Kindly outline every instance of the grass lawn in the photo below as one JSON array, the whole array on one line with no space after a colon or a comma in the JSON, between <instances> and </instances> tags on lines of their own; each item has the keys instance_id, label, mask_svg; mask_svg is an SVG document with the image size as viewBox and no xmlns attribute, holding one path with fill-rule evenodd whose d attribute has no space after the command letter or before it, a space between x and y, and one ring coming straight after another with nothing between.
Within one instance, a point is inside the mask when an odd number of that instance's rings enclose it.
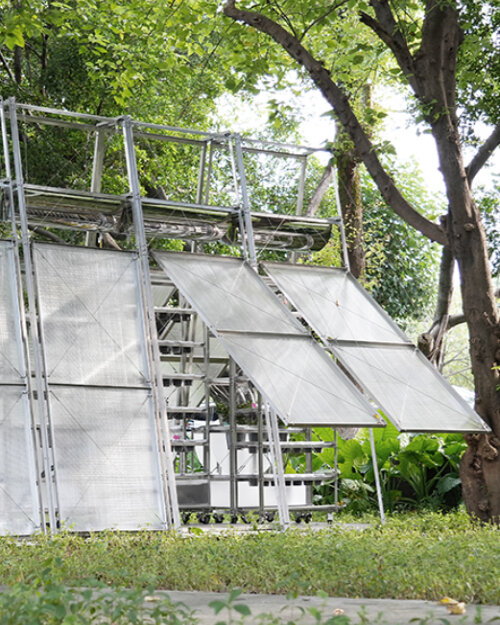
<instances>
[{"instance_id":1,"label":"grass lawn","mask_svg":"<svg viewBox=\"0 0 500 625\"><path fill-rule=\"evenodd\" d=\"M11 585L17 582L33 584L57 583L72 586L86 585L91 578L116 587L154 586L161 589L223 591L238 587L246 592L315 594L320 590L331 596L438 600L446 595L471 603L500 604L500 528L472 523L463 511L451 514L402 514L389 518L386 526L380 526L374 516L356 520L370 523L369 528L361 531L334 526L318 531L259 532L212 535L196 532L184 537L172 532L140 532L135 534L109 531L85 537L64 533L51 537L40 535L26 541L0 537L0 584Z\"/></svg>"}]
</instances>

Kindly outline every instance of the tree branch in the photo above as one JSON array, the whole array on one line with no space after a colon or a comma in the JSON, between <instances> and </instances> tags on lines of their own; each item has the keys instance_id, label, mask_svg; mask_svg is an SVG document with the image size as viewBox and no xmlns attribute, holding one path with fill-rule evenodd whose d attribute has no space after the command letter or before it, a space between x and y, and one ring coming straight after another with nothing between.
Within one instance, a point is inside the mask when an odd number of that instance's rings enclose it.
<instances>
[{"instance_id":1,"label":"tree branch","mask_svg":"<svg viewBox=\"0 0 500 625\"><path fill-rule=\"evenodd\" d=\"M304 30L298 39L302 41L309 30L310 30L316 25L322 21L331 14L331 13L339 8L346 3L347 0L341 0L335 4L317 18L310 23Z\"/></svg>"},{"instance_id":2,"label":"tree branch","mask_svg":"<svg viewBox=\"0 0 500 625\"><path fill-rule=\"evenodd\" d=\"M465 314L461 314L451 315L448 320L447 330L448 328L448 330L458 325L466 322Z\"/></svg>"},{"instance_id":3,"label":"tree branch","mask_svg":"<svg viewBox=\"0 0 500 625\"><path fill-rule=\"evenodd\" d=\"M307 49L293 35L271 19L257 12L237 9L235 0L228 0L224 7L225 16L244 23L268 35L286 50L289 55L304 67L325 98L334 109L340 121L352 140L359 156L364 163L388 205L405 221L433 241L446 244L447 236L441 227L427 219L415 210L402 195L382 165L369 138L362 128L345 94L332 79L327 69L311 55Z\"/></svg>"},{"instance_id":4,"label":"tree branch","mask_svg":"<svg viewBox=\"0 0 500 625\"><path fill-rule=\"evenodd\" d=\"M29 229L35 233L47 239L59 244L68 245L67 241L63 239L55 234L39 226L29 226Z\"/></svg>"},{"instance_id":5,"label":"tree branch","mask_svg":"<svg viewBox=\"0 0 500 625\"><path fill-rule=\"evenodd\" d=\"M469 164L466 169L467 178L470 186L479 171L483 167L494 151L500 144L500 123L494 129L489 137L481 146Z\"/></svg>"},{"instance_id":6,"label":"tree branch","mask_svg":"<svg viewBox=\"0 0 500 625\"><path fill-rule=\"evenodd\" d=\"M372 0L370 3L376 12L377 20L362 11L360 15L360 21L371 29L389 48L393 53L411 86L416 93L418 92L418 86L416 80L415 62L402 35L389 6L387 0L378 1Z\"/></svg>"},{"instance_id":7,"label":"tree branch","mask_svg":"<svg viewBox=\"0 0 500 625\"><path fill-rule=\"evenodd\" d=\"M1 51L0 52L0 60L6 71L9 77L13 83L16 83L16 79L12 71L9 66L5 57Z\"/></svg>"},{"instance_id":8,"label":"tree branch","mask_svg":"<svg viewBox=\"0 0 500 625\"><path fill-rule=\"evenodd\" d=\"M326 165L326 166L319 182L312 196L305 213L308 216L314 216L318 210L321 202L333 178L333 169L330 163Z\"/></svg>"}]
</instances>

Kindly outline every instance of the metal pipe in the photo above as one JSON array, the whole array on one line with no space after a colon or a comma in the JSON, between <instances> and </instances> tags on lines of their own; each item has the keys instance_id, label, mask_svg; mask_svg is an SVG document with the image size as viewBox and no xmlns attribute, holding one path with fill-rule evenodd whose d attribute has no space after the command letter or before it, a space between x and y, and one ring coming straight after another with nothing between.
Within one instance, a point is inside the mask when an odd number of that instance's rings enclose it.
<instances>
[{"instance_id":1,"label":"metal pipe","mask_svg":"<svg viewBox=\"0 0 500 625\"><path fill-rule=\"evenodd\" d=\"M11 210L10 216L13 241L15 272L15 282L17 286L17 293L19 317L19 329L21 338L23 370L21 373L25 383L25 392L28 400L26 408L29 413L31 449L28 449L28 454L32 459L33 468L35 473L32 477L32 481L36 486L35 490L39 519L39 527L46 533L43 500L41 488L39 459L36 451L37 447L34 399L34 392L31 377L28 373L32 370L25 310L22 292L22 275L20 263L19 242L14 207L14 196L13 192L8 137L4 103L0 100L0 114L3 150L4 154L5 174L9 181L7 188Z\"/></svg>"},{"instance_id":2,"label":"metal pipe","mask_svg":"<svg viewBox=\"0 0 500 625\"><path fill-rule=\"evenodd\" d=\"M155 407L157 430L157 441L161 472L161 480L164 487L167 521L174 528L180 527L180 517L174 469L174 459L172 451L165 400L163 390L163 382L157 336L147 244L143 221L139 180L134 148L133 125L131 118L124 118L122 121L125 151L130 190L135 232L136 244L138 250L141 279L141 291L145 313L145 318L147 333L147 340L152 380L152 391Z\"/></svg>"},{"instance_id":3,"label":"metal pipe","mask_svg":"<svg viewBox=\"0 0 500 625\"><path fill-rule=\"evenodd\" d=\"M243 218L246 232L249 261L251 265L254 269L257 269L257 261L253 230L253 226L250 211L250 204L248 194L243 156L240 135L236 134L233 137L235 147L237 168L238 168L239 180L239 187L241 199L241 209L243 213Z\"/></svg>"},{"instance_id":4,"label":"metal pipe","mask_svg":"<svg viewBox=\"0 0 500 625\"><path fill-rule=\"evenodd\" d=\"M296 215L300 217L303 213L304 193L305 181L307 165L307 158L303 157L300 170L298 185L298 189L296 209Z\"/></svg>"},{"instance_id":5,"label":"metal pipe","mask_svg":"<svg viewBox=\"0 0 500 625\"><path fill-rule=\"evenodd\" d=\"M103 130L99 129L96 132L94 148L94 152L90 192L93 193L101 193L104 156L105 140L105 134ZM89 247L97 247L97 232L87 232L86 237L86 245Z\"/></svg>"},{"instance_id":6,"label":"metal pipe","mask_svg":"<svg viewBox=\"0 0 500 625\"><path fill-rule=\"evenodd\" d=\"M17 115L15 99L11 97L8 102L11 127L12 147L13 151L16 191L18 203L21 238L25 271L25 281L30 321L30 330L33 341L33 349L35 369L36 402L42 440L43 460L47 488L49 524L52 530L57 529L56 514L56 499L52 482L52 468L53 464L49 448L49 431L50 423L48 397L48 390L46 384L46 373L39 334L37 314L37 302L35 292L34 277L23 185L23 178L20 145L17 121Z\"/></svg>"},{"instance_id":7,"label":"metal pipe","mask_svg":"<svg viewBox=\"0 0 500 625\"><path fill-rule=\"evenodd\" d=\"M241 243L242 255L245 260L248 260L248 255L247 238L241 202L240 201L240 197L238 181L237 168L232 141L230 141L228 145L229 149L231 166L235 196L239 203L238 210L238 225L241 237Z\"/></svg>"},{"instance_id":8,"label":"metal pipe","mask_svg":"<svg viewBox=\"0 0 500 625\"><path fill-rule=\"evenodd\" d=\"M282 529L288 529L290 526L290 519L288 505L286 497L286 488L283 463L279 438L279 433L276 414L266 401L265 412L266 426L269 443L269 451L272 463L279 516Z\"/></svg>"},{"instance_id":9,"label":"metal pipe","mask_svg":"<svg viewBox=\"0 0 500 625\"><path fill-rule=\"evenodd\" d=\"M206 162L207 147L207 143L204 142L202 146L200 158L199 170L198 179L196 199L197 203L202 203L203 193Z\"/></svg>"},{"instance_id":10,"label":"metal pipe","mask_svg":"<svg viewBox=\"0 0 500 625\"><path fill-rule=\"evenodd\" d=\"M236 445L237 441L236 410L236 364L234 359L230 358L229 363L229 375L230 379L229 398L229 449L230 471L230 511L233 516L237 515L238 501L237 474L237 450Z\"/></svg>"},{"instance_id":11,"label":"metal pipe","mask_svg":"<svg viewBox=\"0 0 500 625\"><path fill-rule=\"evenodd\" d=\"M379 508L379 512L382 524L385 524L386 520L383 503L379 473L374 439L373 430L371 427L369 431L372 460L375 480L378 503Z\"/></svg>"}]
</instances>

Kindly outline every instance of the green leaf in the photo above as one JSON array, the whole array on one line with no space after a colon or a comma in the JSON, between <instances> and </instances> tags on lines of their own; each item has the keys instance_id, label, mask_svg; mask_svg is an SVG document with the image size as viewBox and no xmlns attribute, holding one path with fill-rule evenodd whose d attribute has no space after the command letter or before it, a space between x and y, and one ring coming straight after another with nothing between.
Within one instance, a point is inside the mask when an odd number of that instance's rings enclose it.
<instances>
[{"instance_id":1,"label":"green leaf","mask_svg":"<svg viewBox=\"0 0 500 625\"><path fill-rule=\"evenodd\" d=\"M236 612L237 611L240 614L244 616L248 616L252 613L248 605L244 604L237 604L232 606Z\"/></svg>"},{"instance_id":2,"label":"green leaf","mask_svg":"<svg viewBox=\"0 0 500 625\"><path fill-rule=\"evenodd\" d=\"M242 589L238 588L232 590L231 591L228 598L228 603L230 603L232 602L242 594Z\"/></svg>"},{"instance_id":3,"label":"green leaf","mask_svg":"<svg viewBox=\"0 0 500 625\"><path fill-rule=\"evenodd\" d=\"M215 601L211 601L208 605L214 610L214 612L216 615L220 613L223 609L227 607L227 603L223 601L219 600L213 600Z\"/></svg>"}]
</instances>

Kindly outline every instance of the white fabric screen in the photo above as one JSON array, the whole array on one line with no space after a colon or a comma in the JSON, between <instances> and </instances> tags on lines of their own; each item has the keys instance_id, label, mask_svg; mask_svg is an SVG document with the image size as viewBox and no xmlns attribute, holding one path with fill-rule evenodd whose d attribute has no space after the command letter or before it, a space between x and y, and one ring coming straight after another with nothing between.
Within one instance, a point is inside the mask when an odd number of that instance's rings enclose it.
<instances>
[{"instance_id":1,"label":"white fabric screen","mask_svg":"<svg viewBox=\"0 0 500 625\"><path fill-rule=\"evenodd\" d=\"M26 375L21 336L21 322L19 308L19 295L14 246L11 241L0 241L0 534L30 534L40 528L39 502L36 488L34 442L27 394Z\"/></svg>"},{"instance_id":2,"label":"white fabric screen","mask_svg":"<svg viewBox=\"0 0 500 625\"><path fill-rule=\"evenodd\" d=\"M286 424L357 425L375 426L379 424L373 415L375 411L329 357L317 346L303 327L273 294L254 271L240 259L234 258L164 252L154 252L155 259L220 340L223 346L249 377Z\"/></svg>"},{"instance_id":3,"label":"white fabric screen","mask_svg":"<svg viewBox=\"0 0 500 625\"><path fill-rule=\"evenodd\" d=\"M33 249L40 306L40 319L48 372L50 409L52 418L57 489L62 522L77 530L97 530L113 527L118 529L163 528L165 522L155 425L146 355L145 336L140 299L137 255L133 253L38 244Z\"/></svg>"},{"instance_id":4,"label":"white fabric screen","mask_svg":"<svg viewBox=\"0 0 500 625\"><path fill-rule=\"evenodd\" d=\"M418 351L392 320L350 274L341 269L319 267L265 263L265 269L288 299L304 317L318 335L328 342L334 354L382 409L385 414L401 431L484 431L489 429L479 417Z\"/></svg>"}]
</instances>

